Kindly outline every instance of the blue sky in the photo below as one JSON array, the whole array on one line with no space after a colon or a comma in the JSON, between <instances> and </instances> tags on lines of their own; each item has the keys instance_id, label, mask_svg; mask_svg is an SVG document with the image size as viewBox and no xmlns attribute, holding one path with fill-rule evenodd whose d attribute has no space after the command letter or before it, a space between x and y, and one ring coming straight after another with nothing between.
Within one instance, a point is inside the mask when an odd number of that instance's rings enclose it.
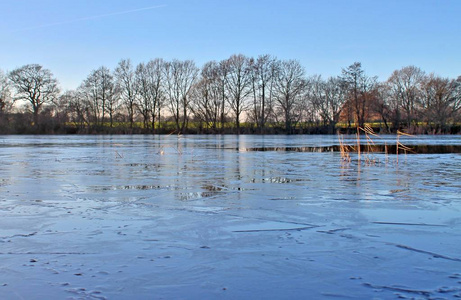
<instances>
[{"instance_id":1,"label":"blue sky","mask_svg":"<svg viewBox=\"0 0 461 300\"><path fill-rule=\"evenodd\" d=\"M368 74L378 76L381 81L387 79L393 70L409 65L415 65L426 71L453 78L461 75L461 0L316 0L277 0L131 0L0 0L0 69L7 71L29 63L38 63L51 70L59 80L63 89L76 88L92 70L104 65L112 69L123 58L128 58L137 63L158 57L166 59L193 59L199 66L210 60L221 60L237 53L253 56L271 54L281 59L298 59L306 69L307 75L320 74L324 76L340 75L341 69L358 60Z\"/></svg>"}]
</instances>

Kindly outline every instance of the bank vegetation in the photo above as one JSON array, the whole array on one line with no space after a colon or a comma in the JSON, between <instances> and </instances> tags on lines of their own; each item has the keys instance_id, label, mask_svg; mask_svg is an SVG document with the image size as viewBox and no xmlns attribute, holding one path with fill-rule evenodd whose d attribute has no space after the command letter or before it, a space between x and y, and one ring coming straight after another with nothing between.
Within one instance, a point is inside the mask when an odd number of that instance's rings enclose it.
<instances>
[{"instance_id":1,"label":"bank vegetation","mask_svg":"<svg viewBox=\"0 0 461 300\"><path fill-rule=\"evenodd\" d=\"M128 59L122 59L114 70L102 66L93 70L76 89L63 91L59 86L58 80L51 71L38 64L25 65L9 72L0 71L0 134L121 133L195 133L214 134L229 133L286 134L354 132L356 128L370 126L378 133L395 133L400 130L409 133L461 133L461 76L455 79L441 77L435 74L428 74L416 66L407 66L394 71L385 82L367 74L360 63L356 62L342 69L340 75L327 78L317 75L308 75L304 67L296 60L281 60L269 55L262 55L254 58L238 54L221 61L209 61L199 68L192 60L176 60L168 61L158 58L135 65Z\"/></svg>"}]
</instances>

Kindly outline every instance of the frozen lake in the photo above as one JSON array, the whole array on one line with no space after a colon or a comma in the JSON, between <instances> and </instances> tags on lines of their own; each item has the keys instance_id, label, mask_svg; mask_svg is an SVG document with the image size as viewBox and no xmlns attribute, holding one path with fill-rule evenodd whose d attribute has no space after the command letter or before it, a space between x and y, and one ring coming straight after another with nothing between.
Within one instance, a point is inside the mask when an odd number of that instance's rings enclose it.
<instances>
[{"instance_id":1,"label":"frozen lake","mask_svg":"<svg viewBox=\"0 0 461 300\"><path fill-rule=\"evenodd\" d=\"M171 136L0 136L0 299L331 299L387 299L391 298L426 299L450 299L461 296L461 154L401 154L397 164L395 154L373 153L374 164L359 163L353 153L351 163L343 162L338 152L300 151L294 150L338 145L338 136ZM442 145L461 146L461 136L417 136L401 138L406 145ZM395 144L396 136L385 136L376 143ZM355 137L346 135L344 142L354 144Z\"/></svg>"}]
</instances>

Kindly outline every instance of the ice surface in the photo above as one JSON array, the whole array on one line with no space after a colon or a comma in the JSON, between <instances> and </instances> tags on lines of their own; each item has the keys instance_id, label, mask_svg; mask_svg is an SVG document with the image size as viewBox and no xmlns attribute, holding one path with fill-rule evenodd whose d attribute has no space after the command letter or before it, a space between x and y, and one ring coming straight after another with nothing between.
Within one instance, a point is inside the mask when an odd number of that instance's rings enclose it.
<instances>
[{"instance_id":1,"label":"ice surface","mask_svg":"<svg viewBox=\"0 0 461 300\"><path fill-rule=\"evenodd\" d=\"M0 299L343 299L434 298L449 299L461 296L461 154L400 155L398 165L393 155L375 154L378 164L358 163L354 156L352 163L344 163L337 152L318 153L279 151L246 151L250 148L330 146L338 144L336 136L9 136L0 136ZM413 137L413 143L461 145L461 137L455 136ZM395 143L395 136L385 136L387 143Z\"/></svg>"}]
</instances>

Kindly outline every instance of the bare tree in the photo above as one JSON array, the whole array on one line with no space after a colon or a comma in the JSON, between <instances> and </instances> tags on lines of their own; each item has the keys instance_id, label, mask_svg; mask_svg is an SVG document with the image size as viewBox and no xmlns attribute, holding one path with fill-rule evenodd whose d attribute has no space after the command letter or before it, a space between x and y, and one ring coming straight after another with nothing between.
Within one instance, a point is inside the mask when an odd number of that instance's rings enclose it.
<instances>
[{"instance_id":1,"label":"bare tree","mask_svg":"<svg viewBox=\"0 0 461 300\"><path fill-rule=\"evenodd\" d=\"M222 106L221 84L220 71L220 67L218 63L214 61L210 61L205 64L202 69L200 79L194 87L191 94L192 99L193 99L191 107L196 118L203 122L215 132L217 131L218 124L220 120L220 114Z\"/></svg>"},{"instance_id":2,"label":"bare tree","mask_svg":"<svg viewBox=\"0 0 461 300\"><path fill-rule=\"evenodd\" d=\"M98 69L98 73L100 82L100 92L101 102L103 103L104 111L107 111L109 118L109 125L112 129L113 125L115 116L119 109L120 104L119 103L119 96L121 92L118 85L116 83L114 77L108 68L102 67Z\"/></svg>"},{"instance_id":3,"label":"bare tree","mask_svg":"<svg viewBox=\"0 0 461 300\"><path fill-rule=\"evenodd\" d=\"M421 100L422 92L421 92L425 74L421 69L414 66L408 66L398 70L394 71L387 81L390 91L388 102L388 104L394 115L393 122L393 126L398 129L402 118L401 114L403 111L407 126L409 129L414 119L415 121L418 106Z\"/></svg>"},{"instance_id":4,"label":"bare tree","mask_svg":"<svg viewBox=\"0 0 461 300\"><path fill-rule=\"evenodd\" d=\"M10 72L8 76L12 83L12 85L16 92L14 100L23 100L29 103L33 114L35 127L37 128L39 123L39 114L43 106L52 103L57 97L59 93L58 82L54 77L50 70L44 69L41 65L35 64L29 64L16 69Z\"/></svg>"},{"instance_id":5,"label":"bare tree","mask_svg":"<svg viewBox=\"0 0 461 300\"><path fill-rule=\"evenodd\" d=\"M93 70L77 89L77 93L78 97L75 104L79 107L85 107L88 115L88 124L92 124L95 126L99 126L103 124L104 120L104 112L105 104L100 102L99 79L96 70Z\"/></svg>"},{"instance_id":6,"label":"bare tree","mask_svg":"<svg viewBox=\"0 0 461 300\"><path fill-rule=\"evenodd\" d=\"M306 93L307 99L310 104L312 108L311 116L310 117L311 121L318 122L322 121L324 127L329 123L329 117L328 104L326 100L326 84L321 75L313 75L308 78L306 82Z\"/></svg>"},{"instance_id":7,"label":"bare tree","mask_svg":"<svg viewBox=\"0 0 461 300\"><path fill-rule=\"evenodd\" d=\"M12 108L12 104L13 104L11 97L10 85L8 81L8 79L4 72L0 69L0 132L7 129L9 122L9 116L8 114Z\"/></svg>"},{"instance_id":8,"label":"bare tree","mask_svg":"<svg viewBox=\"0 0 461 300\"><path fill-rule=\"evenodd\" d=\"M295 123L298 118L297 114L295 114L297 107L300 103L301 97L302 97L306 86L305 71L299 62L295 60L280 61L277 69L275 87L275 91L276 93L275 98L284 116L285 127L286 133L292 133L293 129L293 123Z\"/></svg>"},{"instance_id":9,"label":"bare tree","mask_svg":"<svg viewBox=\"0 0 461 300\"><path fill-rule=\"evenodd\" d=\"M228 95L226 89L227 82L227 78L229 71L229 67L227 63L227 59L219 62L218 73L217 71L218 78L217 82L218 84L218 88L220 92L220 101L221 105L220 110L220 116L221 132L224 133L224 125L226 121L227 113L227 109L228 109L226 105L228 101Z\"/></svg>"},{"instance_id":10,"label":"bare tree","mask_svg":"<svg viewBox=\"0 0 461 300\"><path fill-rule=\"evenodd\" d=\"M8 79L4 72L0 69L0 117L4 118L3 117L3 114L8 111L11 105L12 105L11 100L11 96L10 85L8 81Z\"/></svg>"},{"instance_id":11,"label":"bare tree","mask_svg":"<svg viewBox=\"0 0 461 300\"><path fill-rule=\"evenodd\" d=\"M160 114L162 101L161 101L164 96L164 76L163 72L165 63L162 59L155 59L148 62L147 64L141 63L137 66L135 74L136 78L136 85L138 97L137 106L143 117L144 123L144 127L148 128L150 123L153 132L155 132L155 128L156 116L158 116L158 120L160 120Z\"/></svg>"},{"instance_id":12,"label":"bare tree","mask_svg":"<svg viewBox=\"0 0 461 300\"><path fill-rule=\"evenodd\" d=\"M292 131L288 133L293 132L293 129L299 125L299 129L308 129L311 124L319 125L320 121L318 112L310 100L309 96L308 83L308 79L305 79L304 84L303 90L300 94L297 101L296 101L292 115L294 120L291 123L292 127Z\"/></svg>"},{"instance_id":13,"label":"bare tree","mask_svg":"<svg viewBox=\"0 0 461 300\"><path fill-rule=\"evenodd\" d=\"M166 84L166 90L170 112L171 112L175 121L177 131L182 133L187 126L188 120L190 95L190 91L196 80L199 70L193 61L189 60L184 61L174 60L171 62L167 62L164 69Z\"/></svg>"},{"instance_id":14,"label":"bare tree","mask_svg":"<svg viewBox=\"0 0 461 300\"><path fill-rule=\"evenodd\" d=\"M453 115L453 122L457 122L461 121L461 76L457 76L459 77L455 80L451 80L454 87L453 90L453 98L454 100L452 105Z\"/></svg>"},{"instance_id":15,"label":"bare tree","mask_svg":"<svg viewBox=\"0 0 461 300\"><path fill-rule=\"evenodd\" d=\"M53 105L46 106L47 113L50 114L49 119L46 121L53 124L56 130L64 127L68 127L68 122L72 121L71 101L75 91L66 91L59 95L55 101L53 101ZM42 116L44 113L42 110Z\"/></svg>"},{"instance_id":16,"label":"bare tree","mask_svg":"<svg viewBox=\"0 0 461 300\"><path fill-rule=\"evenodd\" d=\"M336 124L339 122L341 113L345 102L346 102L346 91L342 87L341 82L341 78L337 77L330 77L326 83L326 92L325 90L327 106L326 107L326 111L328 111L328 115L327 119L328 119L331 127L335 128Z\"/></svg>"},{"instance_id":17,"label":"bare tree","mask_svg":"<svg viewBox=\"0 0 461 300\"><path fill-rule=\"evenodd\" d=\"M110 127L113 127L114 116L118 107L118 90L113 76L108 68L103 66L92 71L82 84L79 89L80 96L86 99L88 105L93 113L93 122L99 126L104 126L104 122L106 121L106 114L109 114L109 123Z\"/></svg>"},{"instance_id":18,"label":"bare tree","mask_svg":"<svg viewBox=\"0 0 461 300\"><path fill-rule=\"evenodd\" d=\"M387 132L391 132L390 123L389 123L393 116L392 110L389 106L387 99L389 98L390 89L387 83L381 83L378 83L374 91L374 100L371 105L372 109L381 119L384 124L385 128Z\"/></svg>"},{"instance_id":19,"label":"bare tree","mask_svg":"<svg viewBox=\"0 0 461 300\"><path fill-rule=\"evenodd\" d=\"M314 116L317 115L323 123L323 126L329 126L329 132L333 133L336 125L339 121L342 110L346 101L346 92L343 87L341 78L337 77L331 77L326 80L322 79L320 75L315 75L309 78L307 91L309 100L314 111Z\"/></svg>"},{"instance_id":20,"label":"bare tree","mask_svg":"<svg viewBox=\"0 0 461 300\"><path fill-rule=\"evenodd\" d=\"M135 72L131 63L130 59L122 59L115 70L115 75L122 102L126 108L128 113L128 119L130 124L130 128L133 128L134 122L134 116L136 104L136 99L137 93L135 77Z\"/></svg>"},{"instance_id":21,"label":"bare tree","mask_svg":"<svg viewBox=\"0 0 461 300\"><path fill-rule=\"evenodd\" d=\"M85 127L89 127L90 123L89 122L89 107L88 103L85 99L84 95L81 93L80 88L76 90L71 90L67 91L60 96L60 102L67 103L69 120L75 124L79 129L84 129Z\"/></svg>"},{"instance_id":22,"label":"bare tree","mask_svg":"<svg viewBox=\"0 0 461 300\"><path fill-rule=\"evenodd\" d=\"M348 93L348 104L352 109L355 120L358 124L358 126L363 128L366 118L370 108L369 104L370 94L377 84L377 77L368 77L362 69L361 63L357 62L342 70L342 82Z\"/></svg>"},{"instance_id":23,"label":"bare tree","mask_svg":"<svg viewBox=\"0 0 461 300\"><path fill-rule=\"evenodd\" d=\"M225 77L226 83L227 98L230 110L233 111L237 133L240 133L240 118L242 113L247 110L248 106L247 97L251 92L251 81L249 63L248 58L241 54L237 55L233 55L224 62L226 69L227 76Z\"/></svg>"},{"instance_id":24,"label":"bare tree","mask_svg":"<svg viewBox=\"0 0 461 300\"><path fill-rule=\"evenodd\" d=\"M150 127L151 121L152 112L153 108L152 109L153 104L150 84L149 79L148 71L145 63L139 63L136 68L135 73L136 92L139 97L137 99L136 106L143 118L143 127L146 129Z\"/></svg>"},{"instance_id":25,"label":"bare tree","mask_svg":"<svg viewBox=\"0 0 461 300\"><path fill-rule=\"evenodd\" d=\"M453 116L454 111L456 111L454 105L461 100L457 99L456 90L456 83L448 78L444 78L431 74L424 78L422 86L422 99L421 103L422 105L424 118L426 122L433 123L440 130L444 130L447 123Z\"/></svg>"},{"instance_id":26,"label":"bare tree","mask_svg":"<svg viewBox=\"0 0 461 300\"><path fill-rule=\"evenodd\" d=\"M276 59L269 55L261 55L256 60L250 59L249 63L250 67L251 85L253 97L253 105L251 113L254 121L259 129L260 133L264 133L266 124L268 117L273 111L273 107L272 103L274 90L274 85L275 75L277 71L276 69L278 65Z\"/></svg>"}]
</instances>

